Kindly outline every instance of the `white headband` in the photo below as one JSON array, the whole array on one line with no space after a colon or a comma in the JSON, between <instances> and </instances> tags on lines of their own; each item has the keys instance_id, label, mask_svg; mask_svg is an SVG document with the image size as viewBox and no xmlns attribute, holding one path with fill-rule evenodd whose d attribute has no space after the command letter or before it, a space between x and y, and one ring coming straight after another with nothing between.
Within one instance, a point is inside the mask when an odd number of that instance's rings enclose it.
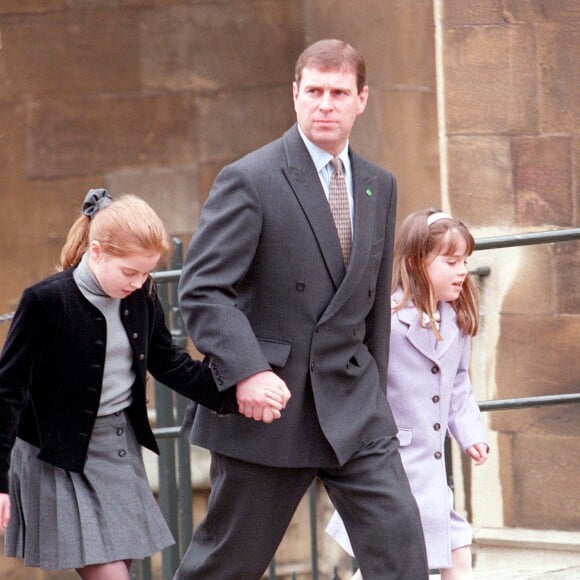
<instances>
[{"instance_id":1,"label":"white headband","mask_svg":"<svg viewBox=\"0 0 580 580\"><path fill-rule=\"evenodd\" d=\"M453 219L452 216L444 212L439 211L441 212L436 212L428 216L427 221L427 225L429 226L438 221L442 219Z\"/></svg>"}]
</instances>

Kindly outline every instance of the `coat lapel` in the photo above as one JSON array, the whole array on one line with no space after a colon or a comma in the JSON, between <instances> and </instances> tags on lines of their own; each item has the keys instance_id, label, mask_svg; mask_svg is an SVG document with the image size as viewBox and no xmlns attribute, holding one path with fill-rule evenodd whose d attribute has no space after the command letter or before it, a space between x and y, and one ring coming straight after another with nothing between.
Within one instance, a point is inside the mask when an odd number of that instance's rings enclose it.
<instances>
[{"instance_id":1,"label":"coat lapel","mask_svg":"<svg viewBox=\"0 0 580 580\"><path fill-rule=\"evenodd\" d=\"M458 330L457 326L454 322L455 318L455 311L447 302L440 303L441 325L440 332L443 337L443 341L438 341L435 349L435 338L433 333L430 329L423 327L420 323L418 310L413 306L408 306L400 310L396 313L400 321L408 325L407 337L413 346L426 357L436 362L440 361L444 356L448 350L455 342L457 338Z\"/></svg>"}]
</instances>

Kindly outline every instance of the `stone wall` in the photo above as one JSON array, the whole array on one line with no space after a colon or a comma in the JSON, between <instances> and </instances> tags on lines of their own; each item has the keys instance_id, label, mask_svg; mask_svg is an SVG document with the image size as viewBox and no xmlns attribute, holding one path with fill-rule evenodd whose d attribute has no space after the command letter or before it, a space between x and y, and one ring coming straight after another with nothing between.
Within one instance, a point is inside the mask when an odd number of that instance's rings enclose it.
<instances>
[{"instance_id":1,"label":"stone wall","mask_svg":"<svg viewBox=\"0 0 580 580\"><path fill-rule=\"evenodd\" d=\"M574 0L524 1L515 0L466 2L459 0L442 0L435 3L441 48L438 84L442 89L441 107L445 111L440 151L445 163L442 197L448 208L466 221L477 236L484 236L579 226L579 144L580 82L577 63L580 57L580 4ZM579 392L578 342L580 335L580 241L566 243L477 252L471 263L491 265L491 275L481 282L483 327L474 352L475 380L481 400ZM580 523L580 493L576 484L580 475L580 427L577 405L494 412L488 418L495 433L492 465L474 471L472 485L471 516L478 525L527 527L539 529L578 530ZM492 486L501 493L489 492L489 473L495 468L498 479Z\"/></svg>"},{"instance_id":2,"label":"stone wall","mask_svg":"<svg viewBox=\"0 0 580 580\"><path fill-rule=\"evenodd\" d=\"M53 271L65 235L88 188L104 186L115 195L131 191L150 201L173 233L186 240L194 230L201 205L218 170L228 162L281 134L294 120L290 89L295 59L304 46L321 37L341 37L360 48L367 58L371 91L367 110L355 129L352 144L361 153L395 172L399 182L399 219L417 208L439 205L463 218L478 236L578 226L579 4L572 0L170 0L3 0L0 6L0 264L0 315L14 309L23 288ZM578 391L579 286L580 250L576 242L480 252L471 263L490 265L493 273L481 282L483 324L473 352L474 383L480 399ZM493 456L486 466L473 472L455 458L459 499L475 525L578 529L578 440L577 406L491 413ZM306 537L299 523L307 518L300 511L279 554L283 560L299 562L307 552ZM341 552L321 534L322 566L326 572ZM328 505L321 501L321 523L328 515ZM0 323L0 344L8 326Z\"/></svg>"},{"instance_id":3,"label":"stone wall","mask_svg":"<svg viewBox=\"0 0 580 580\"><path fill-rule=\"evenodd\" d=\"M14 309L24 287L53 272L66 232L79 211L85 192L92 187L107 187L115 196L128 191L146 198L165 220L171 233L186 240L195 229L199 211L217 171L228 162L280 135L295 119L290 91L296 57L307 44L322 37L341 37L360 48L367 58L371 93L367 109L353 136L353 146L361 153L396 172L399 182L399 214L438 203L439 173L432 1L428 0L359 0L351 2L328 0L3 0L0 6L0 206L0 315ZM287 561L301 571L308 568L309 542L302 525L308 518L304 501L279 552L279 569ZM324 569L329 570L341 550L321 537ZM328 505L321 490L321 524L328 516ZM0 323L0 344L9 325ZM0 573L16 575L21 566Z\"/></svg>"}]
</instances>

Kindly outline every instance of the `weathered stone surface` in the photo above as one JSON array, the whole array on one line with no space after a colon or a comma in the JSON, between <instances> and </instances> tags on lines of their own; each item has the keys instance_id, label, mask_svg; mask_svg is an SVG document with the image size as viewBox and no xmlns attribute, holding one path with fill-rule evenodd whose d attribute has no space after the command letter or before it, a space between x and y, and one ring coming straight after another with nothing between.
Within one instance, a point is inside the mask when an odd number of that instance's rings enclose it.
<instances>
[{"instance_id":1,"label":"weathered stone surface","mask_svg":"<svg viewBox=\"0 0 580 580\"><path fill-rule=\"evenodd\" d=\"M199 109L199 160L204 163L237 158L278 137L294 123L295 117L292 100L291 82L281 87L264 87L257 89L223 91L211 97L202 97L198 98Z\"/></svg>"},{"instance_id":2,"label":"weathered stone surface","mask_svg":"<svg viewBox=\"0 0 580 580\"><path fill-rule=\"evenodd\" d=\"M553 262L555 302L555 311L561 314L579 315L580 311L580 240L554 244L553 251L554 255ZM579 392L580 390L580 379L579 381Z\"/></svg>"},{"instance_id":3,"label":"weathered stone surface","mask_svg":"<svg viewBox=\"0 0 580 580\"><path fill-rule=\"evenodd\" d=\"M561 22L566 23L580 20L580 5L577 0L546 0L529 2L520 0L504 0L504 14L508 22L516 21L517 22ZM462 0L455 0L454 1L459 2Z\"/></svg>"},{"instance_id":4,"label":"weathered stone surface","mask_svg":"<svg viewBox=\"0 0 580 580\"><path fill-rule=\"evenodd\" d=\"M443 12L443 18L444 26L449 28L460 26L487 25L500 25L504 23L503 17L502 0L479 0L476 2L466 2L463 0L446 0L442 2Z\"/></svg>"},{"instance_id":5,"label":"weathered stone surface","mask_svg":"<svg viewBox=\"0 0 580 580\"><path fill-rule=\"evenodd\" d=\"M471 136L461 137L449 137L447 145L448 181L449 196L452 212L473 227L482 226L491 224L508 226L514 222L514 198L512 178L512 162L510 142L509 138L498 136Z\"/></svg>"},{"instance_id":6,"label":"weathered stone surface","mask_svg":"<svg viewBox=\"0 0 580 580\"><path fill-rule=\"evenodd\" d=\"M518 224L531 226L546 224L564 226L573 225L572 173L571 142L569 137L547 137L539 136L515 138L513 143L514 159L514 173Z\"/></svg>"},{"instance_id":7,"label":"weathered stone surface","mask_svg":"<svg viewBox=\"0 0 580 580\"><path fill-rule=\"evenodd\" d=\"M552 251L548 244L529 246L522 248L519 254L520 259L517 265L517 270L510 288L503 301L502 312L511 315L519 315L530 317L554 312L553 278ZM502 254L506 254L504 249L496 249L499 260L502 260Z\"/></svg>"},{"instance_id":8,"label":"weathered stone surface","mask_svg":"<svg viewBox=\"0 0 580 580\"><path fill-rule=\"evenodd\" d=\"M318 0L306 3L306 32L308 44L320 38L339 38L351 43L361 51L366 60L369 85L372 90L395 85L407 88L413 87L434 90L435 82L435 70L432 2L423 0L359 0L355 2L346 2L339 0Z\"/></svg>"},{"instance_id":9,"label":"weathered stone surface","mask_svg":"<svg viewBox=\"0 0 580 580\"><path fill-rule=\"evenodd\" d=\"M0 85L0 99L23 94L46 98L56 94L77 96L104 93L123 93L139 90L139 40L137 24L134 13L130 11L116 10L112 12L93 10L83 12L77 11L55 12L33 15L24 15L4 18L2 24L4 77Z\"/></svg>"},{"instance_id":10,"label":"weathered stone surface","mask_svg":"<svg viewBox=\"0 0 580 580\"><path fill-rule=\"evenodd\" d=\"M498 399L559 394L578 392L579 363L578 356L578 337L580 333L580 315L555 315L548 313L541 315L533 312L526 314L501 314L501 333L495 352L497 369L495 379L498 391L496 395ZM541 433L556 433L580 436L580 425L575 404L563 406L525 409L497 412L493 416L493 425L496 430L513 432L530 431Z\"/></svg>"},{"instance_id":11,"label":"weathered stone surface","mask_svg":"<svg viewBox=\"0 0 580 580\"><path fill-rule=\"evenodd\" d=\"M380 88L376 90L371 90L369 108L359 120L352 139L353 147L361 154L393 172L398 179L398 216L400 220L412 211L424 207L440 206L441 202L439 170L439 160L435 119L435 95L429 92L410 88L405 90L391 90ZM416 121L425 118L425 123Z\"/></svg>"},{"instance_id":12,"label":"weathered stone surface","mask_svg":"<svg viewBox=\"0 0 580 580\"><path fill-rule=\"evenodd\" d=\"M197 138L196 113L193 98L188 95L173 95L167 94L124 97L99 96L91 98L62 101L44 101L36 103L32 107L29 134L29 175L34 178L45 178L88 174L123 167L154 165L180 166L197 160Z\"/></svg>"},{"instance_id":13,"label":"weathered stone surface","mask_svg":"<svg viewBox=\"0 0 580 580\"><path fill-rule=\"evenodd\" d=\"M293 1L253 1L232 1L226 11L220 2L212 2L187 6L183 5L145 12L141 20L141 44L143 56L142 67L144 84L148 87L176 90L214 90L279 84L283 82L290 84L293 78L294 62L302 48L301 32L303 24L301 12Z\"/></svg>"},{"instance_id":14,"label":"weathered stone surface","mask_svg":"<svg viewBox=\"0 0 580 580\"><path fill-rule=\"evenodd\" d=\"M186 167L166 168L149 168L141 170L121 170L107 175L107 184L113 196L118 196L124 193L132 193L146 200L158 214L163 221L170 235L175 236L187 235L196 229L200 212L202 195L199 185L199 171L195 165Z\"/></svg>"},{"instance_id":15,"label":"weathered stone surface","mask_svg":"<svg viewBox=\"0 0 580 580\"><path fill-rule=\"evenodd\" d=\"M540 95L540 125L543 133L562 133L567 134L571 132L577 135L580 131L580 70L578 66L580 59L580 25L579 18L566 25L560 23L556 24L543 25L538 27L538 48L540 72L541 77L539 85ZM575 4L580 7L580 1Z\"/></svg>"},{"instance_id":16,"label":"weathered stone surface","mask_svg":"<svg viewBox=\"0 0 580 580\"><path fill-rule=\"evenodd\" d=\"M447 130L447 134L491 134L504 135L536 132L538 124L537 97L537 69L535 57L535 41L533 28L526 26L502 27L461 28L446 31L444 35L445 51L444 68Z\"/></svg>"},{"instance_id":17,"label":"weathered stone surface","mask_svg":"<svg viewBox=\"0 0 580 580\"><path fill-rule=\"evenodd\" d=\"M2 4L0 4L0 14L6 14L6 15L23 13L48 12L62 9L67 5L67 0L2 0Z\"/></svg>"},{"instance_id":18,"label":"weathered stone surface","mask_svg":"<svg viewBox=\"0 0 580 580\"><path fill-rule=\"evenodd\" d=\"M518 433L512 439L513 457L528 458L512 463L513 492L512 496L504 499L504 504L511 503L512 517L505 524L516 527L527 527L539 529L577 530L580 522L580 497L578 485L573 484L580 479L580 447L577 443L577 437L571 436L544 435L532 433Z\"/></svg>"}]
</instances>

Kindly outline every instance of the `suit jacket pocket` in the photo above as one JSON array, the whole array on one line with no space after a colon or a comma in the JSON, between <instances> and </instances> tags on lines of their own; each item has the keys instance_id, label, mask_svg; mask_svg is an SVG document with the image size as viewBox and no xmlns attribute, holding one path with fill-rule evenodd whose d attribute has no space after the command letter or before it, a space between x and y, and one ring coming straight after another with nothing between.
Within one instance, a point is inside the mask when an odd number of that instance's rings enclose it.
<instances>
[{"instance_id":1,"label":"suit jacket pocket","mask_svg":"<svg viewBox=\"0 0 580 580\"><path fill-rule=\"evenodd\" d=\"M291 343L287 342L261 338L257 338L259 344L266 359L271 366L278 367L284 367L289 357L291 350Z\"/></svg>"}]
</instances>

